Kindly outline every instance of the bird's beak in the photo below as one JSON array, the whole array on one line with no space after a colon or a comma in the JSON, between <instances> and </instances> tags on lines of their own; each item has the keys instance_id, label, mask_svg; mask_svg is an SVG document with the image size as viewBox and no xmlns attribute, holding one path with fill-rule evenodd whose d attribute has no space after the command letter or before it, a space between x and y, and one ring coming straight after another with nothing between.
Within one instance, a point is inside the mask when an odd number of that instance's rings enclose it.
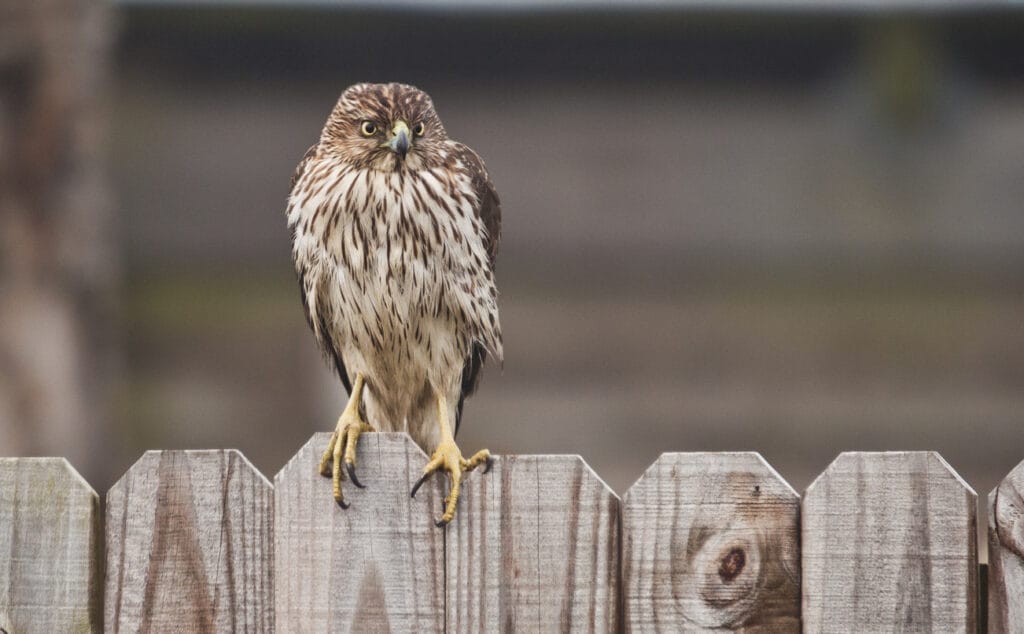
<instances>
[{"instance_id":1,"label":"bird's beak","mask_svg":"<svg viewBox=\"0 0 1024 634\"><path fill-rule=\"evenodd\" d=\"M404 159L411 145L411 134L407 122L400 120L394 124L392 131L392 135L386 145Z\"/></svg>"}]
</instances>

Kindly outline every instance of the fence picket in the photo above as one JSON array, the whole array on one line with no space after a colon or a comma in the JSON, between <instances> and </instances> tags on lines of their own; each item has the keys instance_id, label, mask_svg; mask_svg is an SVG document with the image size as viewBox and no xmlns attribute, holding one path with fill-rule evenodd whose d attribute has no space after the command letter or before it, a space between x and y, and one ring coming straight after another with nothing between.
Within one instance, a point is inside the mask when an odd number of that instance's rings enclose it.
<instances>
[{"instance_id":1,"label":"fence picket","mask_svg":"<svg viewBox=\"0 0 1024 634\"><path fill-rule=\"evenodd\" d=\"M806 632L922 631L972 632L976 631L977 547L974 492L936 452L842 453L806 490L803 506L803 618Z\"/></svg>"},{"instance_id":2,"label":"fence picket","mask_svg":"<svg viewBox=\"0 0 1024 634\"><path fill-rule=\"evenodd\" d=\"M626 631L750 631L751 627L774 632L799 632L799 496L757 453L665 453L629 489L623 499L623 597Z\"/></svg>"},{"instance_id":3,"label":"fence picket","mask_svg":"<svg viewBox=\"0 0 1024 634\"><path fill-rule=\"evenodd\" d=\"M447 531L447 623L449 632L581 631L614 633L618 626L619 499L579 456L497 456L489 473L473 472L464 480L458 513Z\"/></svg>"},{"instance_id":4,"label":"fence picket","mask_svg":"<svg viewBox=\"0 0 1024 634\"><path fill-rule=\"evenodd\" d=\"M331 435L321 432L313 436L275 477L276 628L281 632L442 632L444 624L444 530L434 526L434 516L440 516L443 493L439 479L432 479L420 489L415 499L410 498L410 491L428 459L405 433L365 433L359 438L357 474L365 489L358 489L346 480L343 484L349 509L341 509L332 498L331 480L318 475L319 461Z\"/></svg>"},{"instance_id":5,"label":"fence picket","mask_svg":"<svg viewBox=\"0 0 1024 634\"><path fill-rule=\"evenodd\" d=\"M989 579L988 621L991 632L1024 632L1024 462L1020 462L988 496Z\"/></svg>"},{"instance_id":6,"label":"fence picket","mask_svg":"<svg viewBox=\"0 0 1024 634\"><path fill-rule=\"evenodd\" d=\"M102 620L100 498L64 458L0 458L0 563L0 629L10 632L99 632Z\"/></svg>"},{"instance_id":7,"label":"fence picket","mask_svg":"<svg viewBox=\"0 0 1024 634\"><path fill-rule=\"evenodd\" d=\"M358 471L365 490L344 482L350 509L339 508L317 466L330 434L314 435L269 483L238 451L149 451L108 491L104 530L98 496L63 458L0 458L0 634L60 631L349 632L633 631L840 632L911 631L975 632L980 619L975 493L936 452L841 453L800 497L757 453L667 453L650 466L621 501L579 456L498 456L490 472L475 471L464 478L458 513L447 529L434 527L448 489L443 477L430 478L414 500L408 495L428 458L405 433L367 433L360 438ZM990 562L987 613L990 632L1024 632L1024 461L987 498Z\"/></svg>"},{"instance_id":8,"label":"fence picket","mask_svg":"<svg viewBox=\"0 0 1024 634\"><path fill-rule=\"evenodd\" d=\"M270 483L236 450L204 451L149 451L108 491L106 518L106 574L105 627L108 632L167 631L190 632L273 632L272 489Z\"/></svg>"}]
</instances>

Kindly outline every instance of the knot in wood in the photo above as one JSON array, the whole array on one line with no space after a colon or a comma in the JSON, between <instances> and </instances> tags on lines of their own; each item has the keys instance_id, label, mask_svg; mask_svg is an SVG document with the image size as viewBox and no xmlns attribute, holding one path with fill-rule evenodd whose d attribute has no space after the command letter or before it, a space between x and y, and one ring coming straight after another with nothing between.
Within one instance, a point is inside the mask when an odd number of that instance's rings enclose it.
<instances>
[{"instance_id":1,"label":"knot in wood","mask_svg":"<svg viewBox=\"0 0 1024 634\"><path fill-rule=\"evenodd\" d=\"M718 573L723 582L732 582L744 569L746 562L746 555L744 549L736 547L732 549L721 559L719 567Z\"/></svg>"}]
</instances>

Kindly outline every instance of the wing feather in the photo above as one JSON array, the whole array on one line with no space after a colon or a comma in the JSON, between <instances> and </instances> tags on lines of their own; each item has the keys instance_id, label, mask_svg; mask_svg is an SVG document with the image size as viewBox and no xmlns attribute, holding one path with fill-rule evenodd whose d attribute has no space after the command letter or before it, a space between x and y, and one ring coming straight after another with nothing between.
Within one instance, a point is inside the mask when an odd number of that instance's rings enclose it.
<instances>
[{"instance_id":1,"label":"wing feather","mask_svg":"<svg viewBox=\"0 0 1024 634\"><path fill-rule=\"evenodd\" d=\"M483 231L481 237L488 255L488 264L493 275L499 248L501 227L501 213L500 200L482 159L470 147L456 142L457 157L462 161L470 175L472 184L478 200L475 212L482 222ZM456 414L455 433L457 433L461 420L464 401L476 391L480 378L481 370L487 357L486 347L479 343L474 343L471 349L463 369L461 384L461 391Z\"/></svg>"},{"instance_id":2,"label":"wing feather","mask_svg":"<svg viewBox=\"0 0 1024 634\"><path fill-rule=\"evenodd\" d=\"M314 144L307 149L294 171L290 183L290 193L294 193L294 188L304 172L307 165L311 159L315 157L318 148L318 144Z\"/></svg>"},{"instance_id":3,"label":"wing feather","mask_svg":"<svg viewBox=\"0 0 1024 634\"><path fill-rule=\"evenodd\" d=\"M478 204L476 210L477 216L482 220L484 231L482 238L489 257L489 263L493 273L499 248L501 228L501 213L500 200L483 161L473 150L464 144L456 143L458 149L459 157L471 175L472 185L478 197Z\"/></svg>"},{"instance_id":4,"label":"wing feather","mask_svg":"<svg viewBox=\"0 0 1024 634\"><path fill-rule=\"evenodd\" d=\"M310 272L303 264L296 261L296 271L298 279L302 304L307 322L317 339L324 353L332 362L347 392L351 394L351 385L343 359L339 349L333 340L328 326L332 318L326 311L327 303L317 301L317 310L311 304L321 291L315 279L309 279ZM304 173L309 162L316 156L318 145L314 144L306 152L297 166L292 176L290 186L290 195L294 195L296 186Z\"/></svg>"}]
</instances>

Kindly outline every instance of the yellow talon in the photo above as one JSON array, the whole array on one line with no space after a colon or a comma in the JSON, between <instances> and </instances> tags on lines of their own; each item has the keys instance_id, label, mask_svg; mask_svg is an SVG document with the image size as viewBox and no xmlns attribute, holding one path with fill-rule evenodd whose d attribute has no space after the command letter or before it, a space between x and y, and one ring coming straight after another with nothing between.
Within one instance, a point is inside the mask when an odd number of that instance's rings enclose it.
<instances>
[{"instance_id":1,"label":"yellow talon","mask_svg":"<svg viewBox=\"0 0 1024 634\"><path fill-rule=\"evenodd\" d=\"M341 487L341 466L344 462L350 480L359 488L364 488L355 475L356 451L359 436L364 432L372 432L376 430L361 418L359 409L364 381L362 374L356 374L351 395L345 409L339 418L336 429L332 434L328 445L321 458L319 469L320 474L326 477L332 477L334 498L341 508L349 508L344 499Z\"/></svg>"},{"instance_id":2,"label":"yellow talon","mask_svg":"<svg viewBox=\"0 0 1024 634\"><path fill-rule=\"evenodd\" d=\"M433 453L421 477L414 486L411 493L413 497L430 475L442 469L449 475L450 490L445 499L446 504L444 513L436 525L440 527L449 524L454 517L460 492L462 475L483 464L488 465L484 472L490 469L490 452L486 449L480 450L467 460L455 442L448 419L448 413L445 396L438 395L439 422L442 439Z\"/></svg>"}]
</instances>

